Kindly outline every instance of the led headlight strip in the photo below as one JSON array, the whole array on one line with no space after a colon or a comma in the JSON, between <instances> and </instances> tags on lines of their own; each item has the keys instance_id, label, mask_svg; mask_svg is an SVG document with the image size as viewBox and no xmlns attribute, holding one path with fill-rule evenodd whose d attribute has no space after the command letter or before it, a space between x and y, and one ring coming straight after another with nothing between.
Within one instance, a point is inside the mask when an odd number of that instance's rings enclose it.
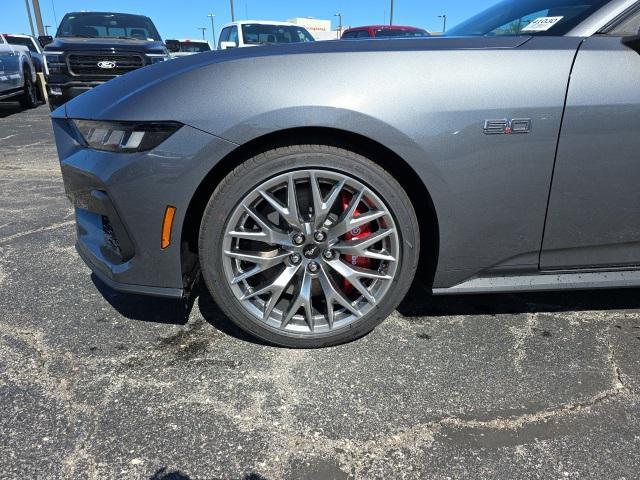
<instances>
[{"instance_id":1,"label":"led headlight strip","mask_svg":"<svg viewBox=\"0 0 640 480\"><path fill-rule=\"evenodd\" d=\"M155 148L177 131L182 125L176 122L121 122L82 120L73 120L76 128L87 147L97 150L126 153L147 151Z\"/></svg>"}]
</instances>

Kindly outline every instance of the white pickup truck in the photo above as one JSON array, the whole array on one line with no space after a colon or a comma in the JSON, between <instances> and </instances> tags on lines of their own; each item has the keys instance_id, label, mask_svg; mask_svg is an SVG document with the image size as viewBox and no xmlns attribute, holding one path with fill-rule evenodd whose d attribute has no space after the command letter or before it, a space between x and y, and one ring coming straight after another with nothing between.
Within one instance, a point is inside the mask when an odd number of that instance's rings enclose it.
<instances>
[{"instance_id":1,"label":"white pickup truck","mask_svg":"<svg viewBox=\"0 0 640 480\"><path fill-rule=\"evenodd\" d=\"M8 100L15 101L19 101L23 108L33 108L38 105L38 93L36 83L36 71L28 48L23 46L9 44L1 33L0 36L0 101Z\"/></svg>"}]
</instances>

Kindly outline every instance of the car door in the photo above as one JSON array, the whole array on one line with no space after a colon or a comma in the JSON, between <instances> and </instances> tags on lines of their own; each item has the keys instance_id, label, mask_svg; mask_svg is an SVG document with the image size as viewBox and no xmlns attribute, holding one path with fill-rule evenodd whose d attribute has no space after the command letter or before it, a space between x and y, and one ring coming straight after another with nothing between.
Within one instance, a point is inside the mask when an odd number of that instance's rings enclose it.
<instances>
[{"instance_id":1,"label":"car door","mask_svg":"<svg viewBox=\"0 0 640 480\"><path fill-rule=\"evenodd\" d=\"M615 268L640 266L640 53L621 41L626 35L637 35L640 28L640 8L633 12L607 34L597 35L584 41L576 57L570 81L551 190L540 264L541 269Z\"/></svg>"}]
</instances>

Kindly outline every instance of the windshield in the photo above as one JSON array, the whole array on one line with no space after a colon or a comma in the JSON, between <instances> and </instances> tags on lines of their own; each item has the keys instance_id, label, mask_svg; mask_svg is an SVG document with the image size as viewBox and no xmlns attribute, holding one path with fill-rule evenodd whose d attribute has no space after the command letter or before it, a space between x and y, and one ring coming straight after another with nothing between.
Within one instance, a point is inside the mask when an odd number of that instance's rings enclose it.
<instances>
[{"instance_id":1,"label":"windshield","mask_svg":"<svg viewBox=\"0 0 640 480\"><path fill-rule=\"evenodd\" d=\"M5 35L6 40L9 44L25 46L29 48L30 51L34 53L39 53L35 45L31 38L27 37L18 37L9 35Z\"/></svg>"},{"instance_id":2,"label":"windshield","mask_svg":"<svg viewBox=\"0 0 640 480\"><path fill-rule=\"evenodd\" d=\"M195 53L205 52L211 50L208 43L204 42L195 42L189 41L191 42L180 42L180 52Z\"/></svg>"},{"instance_id":3,"label":"windshield","mask_svg":"<svg viewBox=\"0 0 640 480\"><path fill-rule=\"evenodd\" d=\"M565 34L578 25L585 19L611 0L505 0L466 21L447 32L447 36L503 36L526 35L545 35L560 36Z\"/></svg>"},{"instance_id":4,"label":"windshield","mask_svg":"<svg viewBox=\"0 0 640 480\"><path fill-rule=\"evenodd\" d=\"M377 29L375 33L375 37L389 37L393 38L410 37L426 37L430 35L424 30L420 30L418 29L414 30L398 29L386 28L384 29Z\"/></svg>"},{"instance_id":5,"label":"windshield","mask_svg":"<svg viewBox=\"0 0 640 480\"><path fill-rule=\"evenodd\" d=\"M143 40L160 41L160 37L155 27L149 18L142 16L134 15L103 13L78 13L65 16L57 32L57 37L111 38L119 38Z\"/></svg>"},{"instance_id":6,"label":"windshield","mask_svg":"<svg viewBox=\"0 0 640 480\"><path fill-rule=\"evenodd\" d=\"M281 25L249 24L242 24L242 31L245 44L283 43L314 42L313 38L305 28L297 26Z\"/></svg>"}]
</instances>

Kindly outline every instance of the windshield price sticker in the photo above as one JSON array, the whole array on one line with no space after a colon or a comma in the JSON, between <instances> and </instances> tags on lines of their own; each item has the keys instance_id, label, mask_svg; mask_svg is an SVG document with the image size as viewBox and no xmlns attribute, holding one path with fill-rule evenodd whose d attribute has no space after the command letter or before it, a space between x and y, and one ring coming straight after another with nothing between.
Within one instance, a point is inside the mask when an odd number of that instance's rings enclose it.
<instances>
[{"instance_id":1,"label":"windshield price sticker","mask_svg":"<svg viewBox=\"0 0 640 480\"><path fill-rule=\"evenodd\" d=\"M547 31L557 23L565 17L562 16L556 16L552 17L541 17L537 18L530 23L522 29L522 33L527 31L532 32L536 32Z\"/></svg>"}]
</instances>

